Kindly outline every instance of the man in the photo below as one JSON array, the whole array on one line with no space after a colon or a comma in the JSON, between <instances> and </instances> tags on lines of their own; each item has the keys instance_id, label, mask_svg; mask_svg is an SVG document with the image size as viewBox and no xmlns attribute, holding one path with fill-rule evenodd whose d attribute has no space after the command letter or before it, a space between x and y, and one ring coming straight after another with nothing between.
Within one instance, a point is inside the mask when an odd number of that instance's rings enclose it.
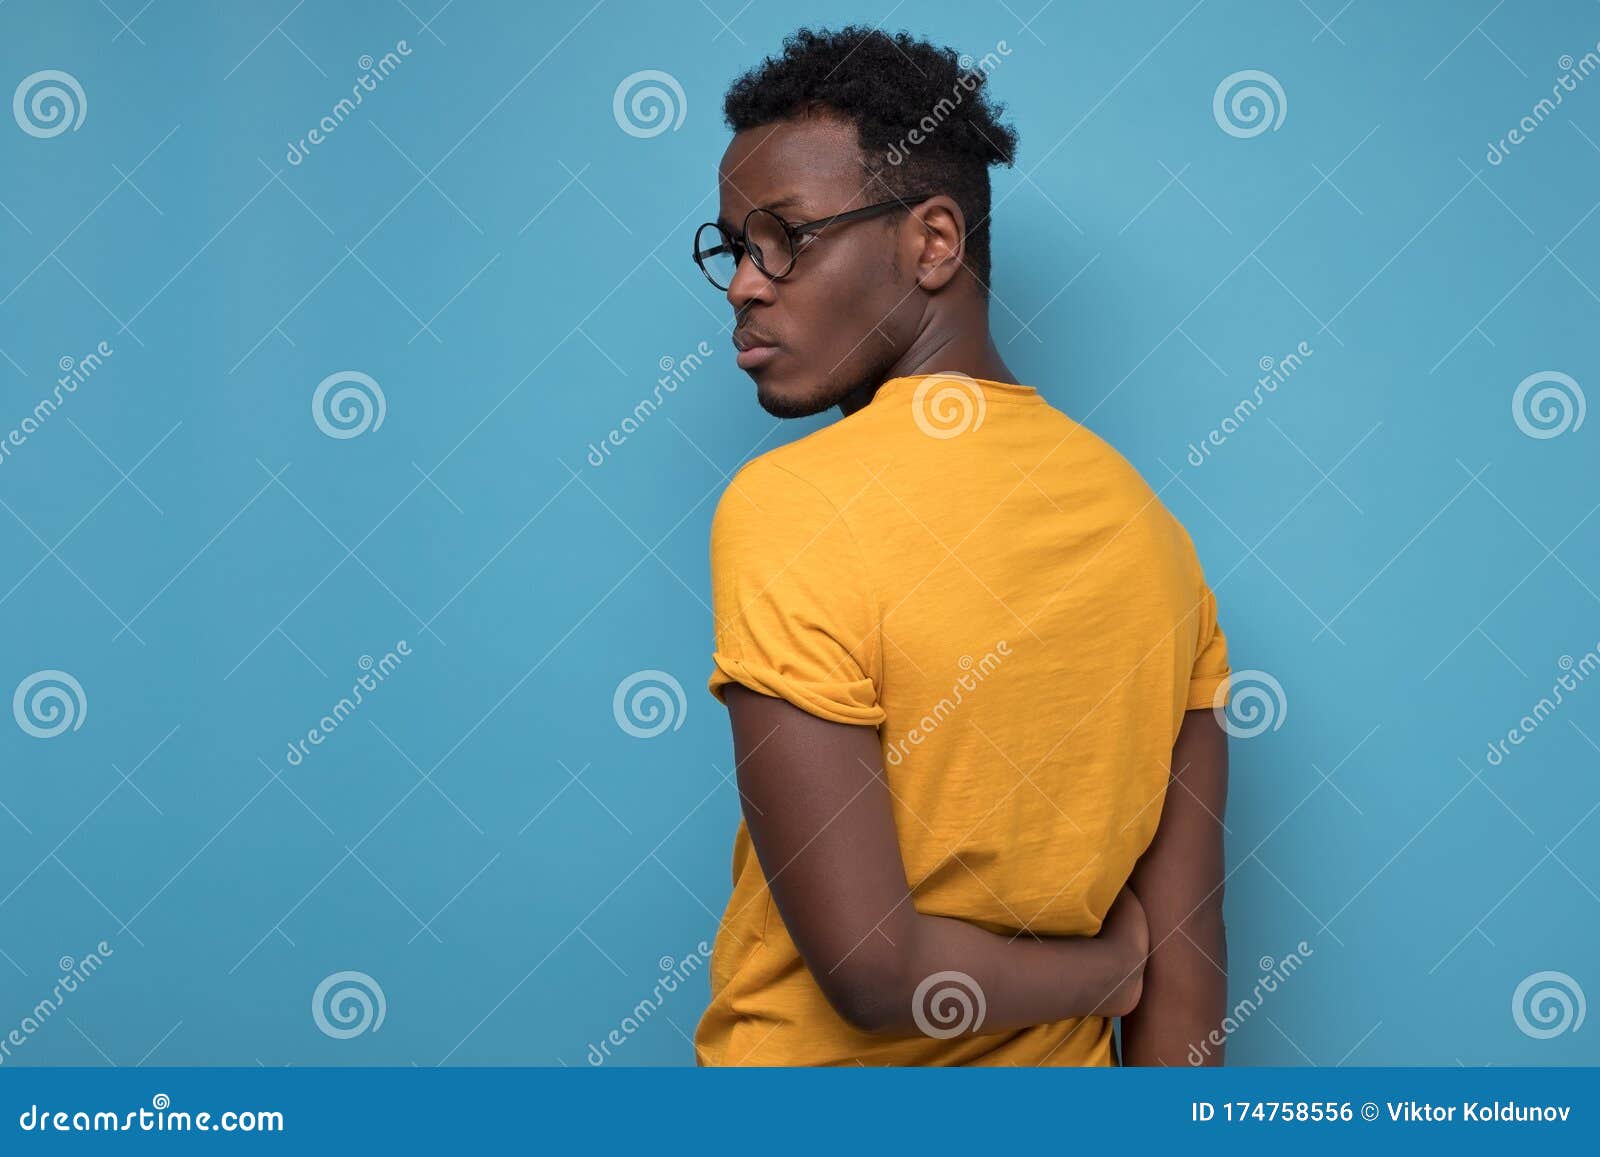
<instances>
[{"instance_id":1,"label":"man","mask_svg":"<svg viewBox=\"0 0 1600 1157\"><path fill-rule=\"evenodd\" d=\"M743 815L734 841L734 888L713 949L710 1004L695 1034L699 1064L1118 1064L1112 1018L1122 1017L1122 1064L1179 1064L1222 1020L1226 998L1222 836L1227 746L1211 709L1225 700L1229 667L1215 606L1187 535L1125 459L1010 373L988 334L990 164L1012 164L1018 138L953 51L872 29L794 34L781 53L733 83L723 108L734 136L719 166L720 216L696 234L695 261L735 308L734 345L766 411L785 418L841 409L841 420L748 462L731 480L712 521L715 669L707 685L729 710Z\"/></svg>"}]
</instances>

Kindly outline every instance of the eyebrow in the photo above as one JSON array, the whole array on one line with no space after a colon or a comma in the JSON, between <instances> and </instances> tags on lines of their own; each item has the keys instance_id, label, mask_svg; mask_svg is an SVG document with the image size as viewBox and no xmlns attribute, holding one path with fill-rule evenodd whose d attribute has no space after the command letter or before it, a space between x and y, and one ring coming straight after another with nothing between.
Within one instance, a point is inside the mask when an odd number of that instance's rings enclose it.
<instances>
[{"instance_id":1,"label":"eyebrow","mask_svg":"<svg viewBox=\"0 0 1600 1157\"><path fill-rule=\"evenodd\" d=\"M771 211L794 207L801 204L804 199L800 194L787 194L781 197L756 206ZM731 225L724 216L719 213L716 223L731 232Z\"/></svg>"}]
</instances>

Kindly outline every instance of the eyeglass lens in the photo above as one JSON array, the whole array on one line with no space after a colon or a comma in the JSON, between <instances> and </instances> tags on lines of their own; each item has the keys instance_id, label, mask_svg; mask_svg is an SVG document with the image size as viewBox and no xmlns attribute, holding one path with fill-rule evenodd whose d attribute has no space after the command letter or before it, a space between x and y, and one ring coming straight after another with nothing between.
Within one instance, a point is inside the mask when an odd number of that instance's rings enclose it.
<instances>
[{"instance_id":1,"label":"eyeglass lens","mask_svg":"<svg viewBox=\"0 0 1600 1157\"><path fill-rule=\"evenodd\" d=\"M793 265L794 257L789 232L780 218L769 210L755 209L746 217L744 240L758 269L771 278L784 276ZM718 288L727 290L736 271L737 240L730 244L727 235L715 224L709 223L701 227L696 238L696 256L707 275Z\"/></svg>"}]
</instances>

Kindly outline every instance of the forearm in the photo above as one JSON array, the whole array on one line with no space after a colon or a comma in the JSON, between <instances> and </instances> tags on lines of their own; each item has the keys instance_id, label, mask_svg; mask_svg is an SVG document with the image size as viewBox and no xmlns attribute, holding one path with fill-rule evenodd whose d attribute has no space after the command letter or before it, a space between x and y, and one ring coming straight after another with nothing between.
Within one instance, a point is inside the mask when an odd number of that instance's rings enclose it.
<instances>
[{"instance_id":1,"label":"forearm","mask_svg":"<svg viewBox=\"0 0 1600 1157\"><path fill-rule=\"evenodd\" d=\"M1137 1002L1139 977L1148 943L1143 913L1127 888L1114 900L1095 936L1052 938L997 934L963 921L918 912L903 860L876 731L819 719L778 698L731 685L725 691L733 725L740 794L749 833L781 920L827 1002L846 1022L864 1031L903 1036L996 1033L1086 1015L1122 1015ZM965 986L973 1009L964 1026L959 1008L942 1000L948 978L950 998Z\"/></svg>"},{"instance_id":2,"label":"forearm","mask_svg":"<svg viewBox=\"0 0 1600 1157\"><path fill-rule=\"evenodd\" d=\"M1123 1064L1131 1066L1222 1066L1225 1040L1222 1028L1227 1006L1227 953L1225 928L1220 897L1195 903L1192 896L1164 898L1141 895L1150 923L1152 951L1145 968L1142 993L1136 1008L1122 1019ZM1187 906L1194 908L1189 912L1175 910Z\"/></svg>"},{"instance_id":3,"label":"forearm","mask_svg":"<svg viewBox=\"0 0 1600 1157\"><path fill-rule=\"evenodd\" d=\"M1226 879L1223 818L1227 786L1227 738L1212 711L1198 709L1187 712L1174 747L1171 778L1156 835L1133 872L1130 886L1145 908L1151 947L1139 1004L1121 1023L1124 1065L1220 1065L1223 1061L1222 1027L1227 1001L1227 956L1223 906Z\"/></svg>"},{"instance_id":4,"label":"forearm","mask_svg":"<svg viewBox=\"0 0 1600 1157\"><path fill-rule=\"evenodd\" d=\"M1014 938L993 933L957 919L917 914L902 925L896 968L860 985L848 999L847 1018L866 1031L897 1036L921 1035L962 1024L964 1035L1008 1031L1072 1017L1120 1015L1138 999L1139 965L1121 945L1094 937ZM928 982L940 973L962 974ZM981 993L982 1020L976 1020Z\"/></svg>"}]
</instances>

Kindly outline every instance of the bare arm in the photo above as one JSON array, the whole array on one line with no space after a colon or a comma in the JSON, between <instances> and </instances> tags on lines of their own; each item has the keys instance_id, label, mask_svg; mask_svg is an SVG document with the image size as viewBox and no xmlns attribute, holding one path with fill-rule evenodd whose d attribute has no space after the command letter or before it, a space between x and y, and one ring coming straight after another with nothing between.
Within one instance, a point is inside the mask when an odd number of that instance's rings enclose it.
<instances>
[{"instance_id":1,"label":"bare arm","mask_svg":"<svg viewBox=\"0 0 1600 1157\"><path fill-rule=\"evenodd\" d=\"M1172 753L1172 772L1157 832L1130 880L1146 912L1152 949L1145 969L1143 993L1136 1009L1122 1020L1123 1064L1140 1066L1223 1063L1223 1046L1208 1039L1227 1013L1227 955L1223 908L1224 877L1223 818L1226 799L1228 760L1226 735L1210 710L1188 710Z\"/></svg>"},{"instance_id":2,"label":"bare arm","mask_svg":"<svg viewBox=\"0 0 1600 1157\"><path fill-rule=\"evenodd\" d=\"M901 1036L920 1034L929 1022L931 989L918 994L918 986L938 972L963 972L982 993L986 1012L976 1031L989 1034L1081 1015L1121 1016L1138 1001L1142 960L1148 943L1138 901L1126 890L1095 937L1007 938L958 920L920 914L912 905L875 729L818 719L786 702L734 684L726 687L743 808L751 840L786 928L830 1004L847 1022L864 1031Z\"/></svg>"}]
</instances>

